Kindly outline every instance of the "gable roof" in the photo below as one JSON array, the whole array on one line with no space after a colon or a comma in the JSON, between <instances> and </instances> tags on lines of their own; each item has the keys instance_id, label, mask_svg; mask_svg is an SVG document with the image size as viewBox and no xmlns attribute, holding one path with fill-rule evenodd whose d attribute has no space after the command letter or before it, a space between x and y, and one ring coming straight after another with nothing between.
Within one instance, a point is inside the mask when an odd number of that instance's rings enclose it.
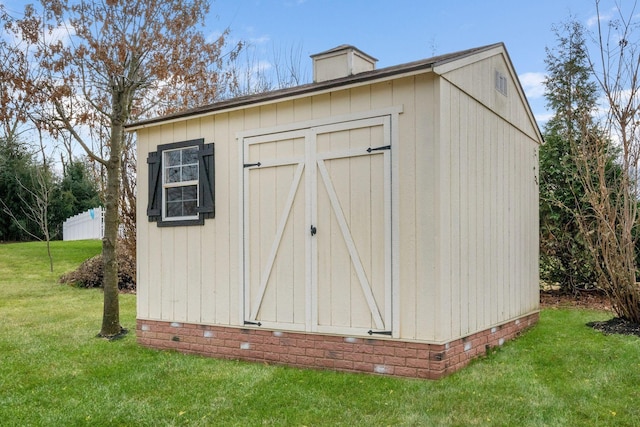
<instances>
[{"instance_id":1,"label":"gable roof","mask_svg":"<svg viewBox=\"0 0 640 427\"><path fill-rule=\"evenodd\" d=\"M143 120L124 125L127 132L161 123L208 114L214 112L241 108L256 104L267 103L290 97L297 97L351 85L412 73L430 71L436 71L440 68L447 69L455 65L450 63L467 59L471 60L472 56L498 49L507 52L502 42L437 56L403 64L363 72L353 75L317 83L313 83L251 95L233 98L207 105L197 107L158 117ZM527 103L527 108L530 112L530 107Z\"/></svg>"}]
</instances>

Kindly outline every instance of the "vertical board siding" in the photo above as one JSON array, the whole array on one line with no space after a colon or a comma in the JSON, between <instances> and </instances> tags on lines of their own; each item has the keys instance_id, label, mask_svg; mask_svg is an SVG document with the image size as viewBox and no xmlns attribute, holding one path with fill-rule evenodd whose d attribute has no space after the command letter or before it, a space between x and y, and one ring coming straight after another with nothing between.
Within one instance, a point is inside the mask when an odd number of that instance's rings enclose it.
<instances>
[{"instance_id":1,"label":"vertical board siding","mask_svg":"<svg viewBox=\"0 0 640 427\"><path fill-rule=\"evenodd\" d=\"M225 122L218 122L212 117L205 117L200 120L200 131L207 136L205 143L215 143L214 148L215 222L208 219L205 227L192 227L194 233L200 233L200 256L202 265L200 271L200 293L199 310L194 313L196 307L190 308L189 316L199 317L199 322L211 323L215 322L217 299L221 296L228 296L229 292L228 285L225 288L225 280L228 284L229 261L229 225L228 196L229 192L228 181L229 168L227 162L217 162L218 155L222 158L228 158L229 144L225 143Z\"/></svg>"},{"instance_id":2,"label":"vertical board siding","mask_svg":"<svg viewBox=\"0 0 640 427\"><path fill-rule=\"evenodd\" d=\"M187 261L185 274L186 278L186 296L184 306L185 312L183 316L185 322L201 322L201 305L203 288L204 282L202 272L205 263L210 262L206 257L202 256L202 242L204 229L199 229L202 227L186 227L183 237L186 241L187 249ZM190 126L185 129L185 140L192 140L198 138L205 133L203 127L203 119L198 119L194 126ZM212 138L210 133L206 139L206 143L212 143ZM211 224L207 231L215 230L215 224Z\"/></svg>"},{"instance_id":3,"label":"vertical board siding","mask_svg":"<svg viewBox=\"0 0 640 427\"><path fill-rule=\"evenodd\" d=\"M401 171L398 175L399 185L399 194L393 194L397 199L401 216L399 223L399 263L396 267L400 270L398 287L399 291L400 305L399 319L401 331L401 336L416 336L416 311L430 309L426 306L422 306L422 301L416 301L416 287L418 282L417 271L418 257L416 251L418 239L422 237L416 234L416 202L419 197L416 177L417 171L416 142L418 138L415 125L425 118L417 116L415 95L417 88L415 78L409 77L393 81L392 90L392 102L396 105L403 105L404 109L399 118L399 147L392 152L393 156L398 156Z\"/></svg>"},{"instance_id":4,"label":"vertical board siding","mask_svg":"<svg viewBox=\"0 0 640 427\"><path fill-rule=\"evenodd\" d=\"M149 223L146 213L146 198L149 196L143 196L148 187L147 164L147 150L140 147L150 147L148 135L157 127L152 129L142 129L137 132L137 141L138 151L136 169L138 172L136 182L138 190L137 206L136 211L136 259L137 263L136 270L137 285L136 296L136 308L137 316L141 318L151 318L149 306L150 300L151 285L149 281L150 247L151 234L149 231ZM139 199L145 198L143 202Z\"/></svg>"},{"instance_id":5,"label":"vertical board siding","mask_svg":"<svg viewBox=\"0 0 640 427\"><path fill-rule=\"evenodd\" d=\"M439 125L440 137L437 143L440 155L438 163L440 167L438 178L438 196L436 200L436 209L440 212L439 221L439 236L437 253L439 264L438 278L439 282L435 286L438 292L437 305L438 310L433 332L436 341L445 340L453 335L452 330L452 289L453 285L451 280L452 260L451 254L452 250L452 207L450 202L452 174L450 172L452 147L453 143L451 134L452 122L452 103L450 93L450 86L440 78L437 82L440 98L439 106L440 112L440 120Z\"/></svg>"},{"instance_id":6,"label":"vertical board siding","mask_svg":"<svg viewBox=\"0 0 640 427\"><path fill-rule=\"evenodd\" d=\"M467 172L465 179L466 191L468 192L467 215L468 248L462 259L468 259L468 266L465 270L466 276L466 285L468 289L468 315L466 319L466 329L462 329L464 334L477 331L479 318L482 318L483 306L478 300L480 284L479 264L478 260L481 253L478 242L478 235L481 231L482 220L480 214L483 210L479 204L478 193L482 167L481 161L482 157L478 157L476 147L484 144L480 140L476 122L478 114L478 107L476 103L468 103L468 109L467 136L466 140L467 146L466 150Z\"/></svg>"},{"instance_id":7,"label":"vertical board siding","mask_svg":"<svg viewBox=\"0 0 640 427\"><path fill-rule=\"evenodd\" d=\"M462 175L460 168L461 130L460 121L460 99L461 93L450 85L449 90L449 96L451 100L449 112L450 116L450 149L449 168L443 172L450 174L450 187L448 193L448 199L442 199L440 203L448 203L450 207L449 225L451 245L449 254L451 267L448 272L451 291L451 300L447 302L450 309L450 331L455 336L461 336L461 309L468 301L462 300L461 287L461 272L462 268L461 251L461 188L460 184Z\"/></svg>"},{"instance_id":8,"label":"vertical board siding","mask_svg":"<svg viewBox=\"0 0 640 427\"><path fill-rule=\"evenodd\" d=\"M482 318L478 320L480 325L487 325L491 324L491 307L493 301L491 291L493 280L492 273L493 269L491 251L492 234L491 234L494 218L491 212L492 200L491 188L492 180L492 174L495 163L493 144L478 144L478 158L481 163L479 177L481 184L479 191L478 197L482 202L482 221L477 222L481 233L479 236L480 242L478 248L480 254L478 261L483 274L478 277L480 285L478 291L482 297L478 299L483 308ZM489 120L483 116L478 121L478 135L482 135L482 141L490 141L493 135Z\"/></svg>"},{"instance_id":9,"label":"vertical board siding","mask_svg":"<svg viewBox=\"0 0 640 427\"><path fill-rule=\"evenodd\" d=\"M144 261L148 267L147 269L149 274L147 282L151 288L149 291L149 317L153 319L163 319L162 308L162 295L164 287L162 281L163 274L162 239L162 235L154 223L149 222L146 217L147 199L147 191L138 191L138 201L144 201L137 210L145 215L142 222L145 226L144 228L148 235L148 255ZM149 131L149 138L147 143L149 148L149 152L156 151L157 147L160 143L167 142L169 138L163 137L167 126L163 126ZM146 170L146 155L137 157L145 163L142 170ZM147 174L142 173L140 177L146 179ZM144 276L137 281L144 283ZM139 235L142 230L138 227L137 231Z\"/></svg>"},{"instance_id":10,"label":"vertical board siding","mask_svg":"<svg viewBox=\"0 0 640 427\"><path fill-rule=\"evenodd\" d=\"M438 98L431 74L416 76L416 88L414 95L415 114L414 118L415 138L416 183L414 188L416 205L416 235L420 237L416 241L416 267L414 287L404 286L402 290L403 314L406 310L406 324L402 324L404 336L411 339L434 340L437 322L436 286L438 274L436 262L438 258L436 250L439 237L438 221L439 215L436 203L438 196L436 180L440 170L440 164L437 158L437 143L438 137L435 124L439 115L436 107Z\"/></svg>"},{"instance_id":11,"label":"vertical board siding","mask_svg":"<svg viewBox=\"0 0 640 427\"><path fill-rule=\"evenodd\" d=\"M464 336L522 315L537 309L537 213L537 187L534 175L537 162L535 141L452 84L442 82L442 110L441 131L446 134L440 141L442 171L440 190L441 231L445 234L441 243L441 256L449 255L449 259L441 259L441 314L444 320L450 311L451 336Z\"/></svg>"},{"instance_id":12,"label":"vertical board siding","mask_svg":"<svg viewBox=\"0 0 640 427\"><path fill-rule=\"evenodd\" d=\"M469 178L472 172L469 166L470 156L470 147L471 139L475 140L475 135L469 127L469 119L470 111L472 104L461 98L458 111L460 127L459 140L459 162L458 166L459 174L458 198L460 219L460 228L459 255L460 265L459 278L460 300L459 335L469 335L470 318L475 315L476 308L471 300L471 279L469 270L472 263L470 256L477 249L473 246L472 233L475 233L476 224L470 224L472 215L471 200L473 196L469 184Z\"/></svg>"}]
</instances>

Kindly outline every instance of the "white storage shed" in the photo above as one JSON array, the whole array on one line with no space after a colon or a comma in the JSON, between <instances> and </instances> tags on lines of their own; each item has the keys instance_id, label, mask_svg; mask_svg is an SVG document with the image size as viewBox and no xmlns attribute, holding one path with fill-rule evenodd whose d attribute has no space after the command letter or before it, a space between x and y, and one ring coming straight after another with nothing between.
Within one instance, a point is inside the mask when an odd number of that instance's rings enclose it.
<instances>
[{"instance_id":1,"label":"white storage shed","mask_svg":"<svg viewBox=\"0 0 640 427\"><path fill-rule=\"evenodd\" d=\"M403 376L440 378L535 323L538 317L538 148L542 138L504 45L500 43L377 70L374 58L347 44L313 56L314 83L235 99L129 125L127 129L138 133L138 274L137 331L140 344L218 357Z\"/></svg>"}]
</instances>

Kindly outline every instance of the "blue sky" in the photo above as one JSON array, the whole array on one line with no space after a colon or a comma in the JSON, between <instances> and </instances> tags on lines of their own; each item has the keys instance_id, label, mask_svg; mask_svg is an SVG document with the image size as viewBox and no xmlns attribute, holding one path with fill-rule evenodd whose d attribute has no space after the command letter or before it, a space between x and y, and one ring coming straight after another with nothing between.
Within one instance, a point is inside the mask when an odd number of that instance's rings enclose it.
<instances>
[{"instance_id":1,"label":"blue sky","mask_svg":"<svg viewBox=\"0 0 640 427\"><path fill-rule=\"evenodd\" d=\"M268 61L273 59L273 50L301 49L303 67L310 75L311 65L309 56L342 44L351 44L378 59L377 68L401 64L437 55L499 42L504 42L539 123L543 123L548 116L540 83L545 71L545 48L557 44L551 27L566 20L571 16L592 29L596 12L594 0L452 0L448 2L425 0L213 0L211 29L231 28L232 38L248 41L254 48L257 55ZM616 4L613 0L601 0L601 15L609 15ZM632 0L621 0L623 5L631 6Z\"/></svg>"},{"instance_id":2,"label":"blue sky","mask_svg":"<svg viewBox=\"0 0 640 427\"><path fill-rule=\"evenodd\" d=\"M541 84L545 71L545 48L557 44L551 27L572 17L584 23L587 28L593 29L596 15L595 0L451 0L447 2L430 0L212 0L211 12L204 31L214 37L227 27L232 31L230 41L243 40L249 44L254 59L267 64L274 61L274 51L284 52L295 50L301 54L301 70L311 81L311 62L309 55L321 52L343 44L351 44L378 59L377 67L381 68L498 42L504 42L538 121L542 126L548 117ZM601 0L601 15L612 16L616 2L628 9L636 0ZM24 0L0 0L12 13L23 10Z\"/></svg>"}]
</instances>

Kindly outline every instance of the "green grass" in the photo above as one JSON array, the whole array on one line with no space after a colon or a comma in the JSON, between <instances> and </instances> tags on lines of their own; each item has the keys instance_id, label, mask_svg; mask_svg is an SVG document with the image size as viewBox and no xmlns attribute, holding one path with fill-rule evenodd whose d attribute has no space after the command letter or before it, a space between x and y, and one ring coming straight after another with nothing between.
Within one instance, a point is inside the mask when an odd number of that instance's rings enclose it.
<instances>
[{"instance_id":1,"label":"green grass","mask_svg":"<svg viewBox=\"0 0 640 427\"><path fill-rule=\"evenodd\" d=\"M44 243L0 245L0 426L154 426L177 425L216 426L227 425L250 426L264 425L319 426L333 425L366 426L404 425L411 426L640 426L640 338L603 335L584 325L589 321L606 319L612 315L597 311L562 309L542 311L540 323L529 332L458 373L439 381L388 378L379 376L307 370L219 360L143 348L136 345L133 332L121 340L110 342L95 338L100 326L102 298L100 290L80 289L58 284L56 278L100 250L99 242L53 242L55 274L49 273ZM121 295L122 325L133 331L135 323L135 295Z\"/></svg>"}]
</instances>

